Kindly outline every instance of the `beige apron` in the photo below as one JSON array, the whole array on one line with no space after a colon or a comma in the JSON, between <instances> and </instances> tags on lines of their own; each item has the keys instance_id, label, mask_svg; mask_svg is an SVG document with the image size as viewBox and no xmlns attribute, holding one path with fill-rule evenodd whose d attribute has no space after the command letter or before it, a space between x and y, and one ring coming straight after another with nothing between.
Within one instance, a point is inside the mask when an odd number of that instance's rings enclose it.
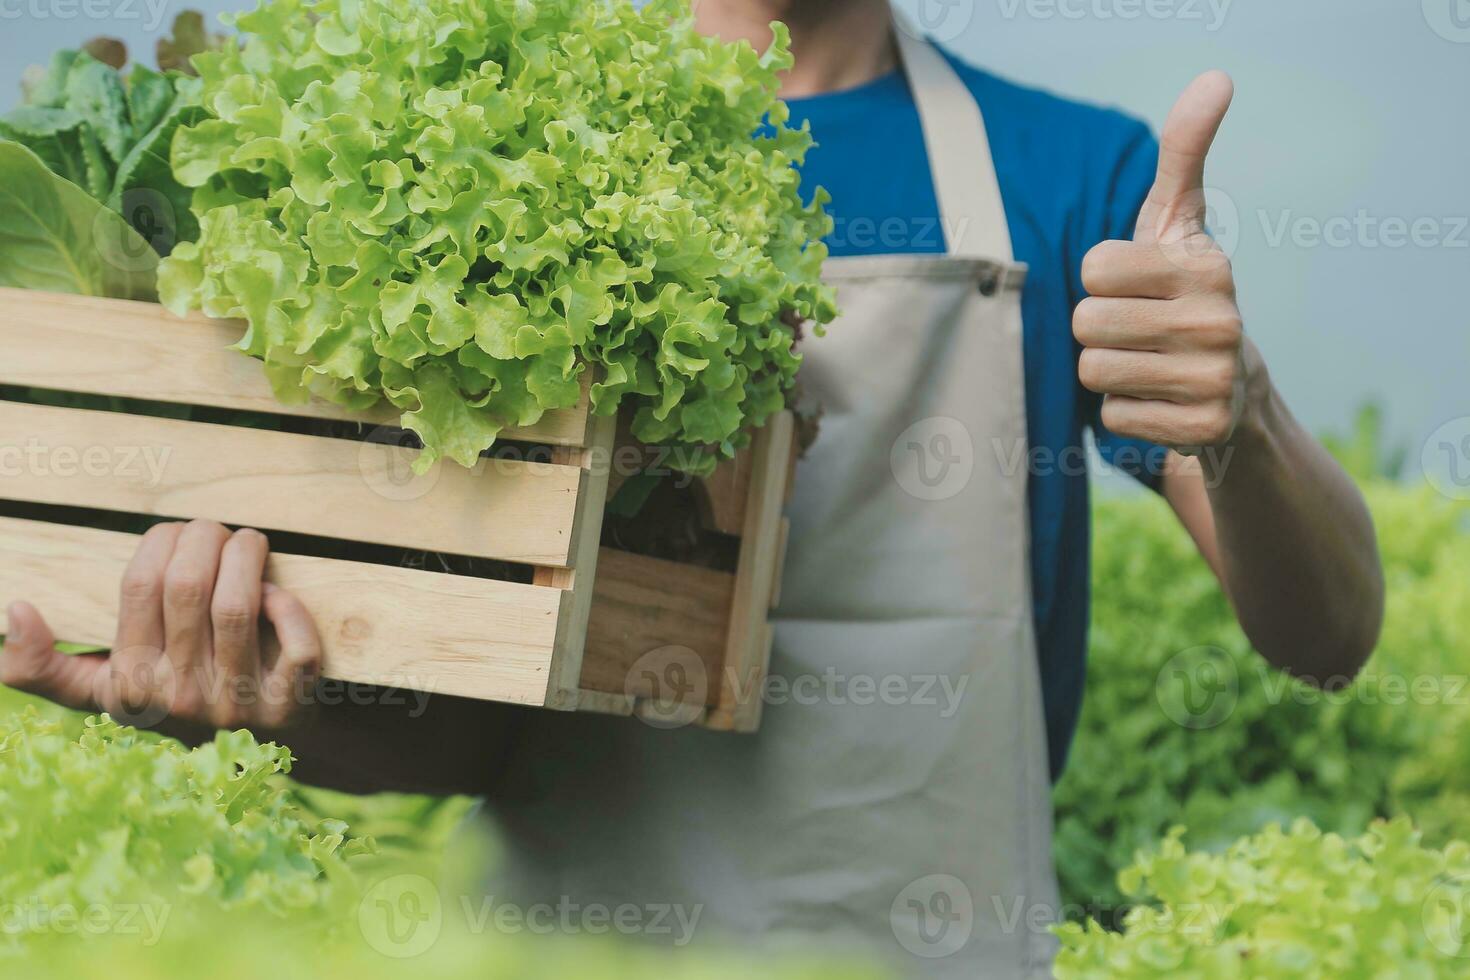
<instances>
[{"instance_id":1,"label":"beige apron","mask_svg":"<svg viewBox=\"0 0 1470 980\"><path fill-rule=\"evenodd\" d=\"M967 88L936 50L899 30L902 57L920 109L950 254L842 258L827 266L845 316L805 347L802 388L823 410L820 437L797 469L789 547L762 729L754 736L660 729L628 719L540 714L528 724L497 807L507 836L506 875L492 887L493 898L570 930L638 933L664 942L833 950L888 965L904 976L1011 978L1048 975L1057 902L1050 858L1050 791L1031 601L1020 293L1025 268L1015 264L983 120Z\"/></svg>"}]
</instances>

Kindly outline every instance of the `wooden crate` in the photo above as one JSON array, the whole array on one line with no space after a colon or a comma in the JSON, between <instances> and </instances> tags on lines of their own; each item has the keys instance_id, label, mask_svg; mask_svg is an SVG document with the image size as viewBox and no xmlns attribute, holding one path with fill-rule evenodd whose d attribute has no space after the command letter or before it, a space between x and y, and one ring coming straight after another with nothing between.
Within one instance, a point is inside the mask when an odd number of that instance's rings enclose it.
<instances>
[{"instance_id":1,"label":"wooden crate","mask_svg":"<svg viewBox=\"0 0 1470 980\"><path fill-rule=\"evenodd\" d=\"M0 515L0 634L5 630L4 604L21 597L38 604L63 640L105 646L113 640L119 579L137 543L134 535L80 526L88 509L176 519L204 518L275 532L496 560L516 574L490 578L305 554L273 553L268 579L299 595L318 620L326 677L550 708L678 717L716 729L752 732L757 726L771 640L767 614L776 594L785 533L781 515L792 464L793 425L789 414L774 417L747 450L697 487L710 531L738 536L738 558L725 570L697 567L602 547L601 534L617 440L615 420L590 415L584 403L502 436L511 445L535 448L519 458L483 458L474 470L446 462L421 478L407 473L414 452L388 440L364 440L129 413L42 405L0 399L0 443L20 465L0 467L0 500L47 505L45 520ZM258 362L226 348L241 336L242 324L202 317L176 318L157 305L0 288L0 384L292 417L392 426L398 414L389 408L353 413L324 402L285 407L274 399ZM692 666L704 683L663 684L670 670L686 681Z\"/></svg>"}]
</instances>

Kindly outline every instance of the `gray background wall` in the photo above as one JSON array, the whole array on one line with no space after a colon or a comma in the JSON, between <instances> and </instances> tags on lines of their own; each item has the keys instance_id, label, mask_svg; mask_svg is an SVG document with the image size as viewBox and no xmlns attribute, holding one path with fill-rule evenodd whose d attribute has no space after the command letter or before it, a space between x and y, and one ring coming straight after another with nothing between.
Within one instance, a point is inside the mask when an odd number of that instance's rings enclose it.
<instances>
[{"instance_id":1,"label":"gray background wall","mask_svg":"<svg viewBox=\"0 0 1470 980\"><path fill-rule=\"evenodd\" d=\"M1470 303L1470 191L1470 0L899 0L907 9L921 11L934 32L969 59L1020 80L1121 107L1159 126L1178 92L1199 70L1220 66L1235 74L1239 96L1213 155L1210 181L1217 189L1213 227L1233 245L1247 322L1292 404L1313 429L1345 428L1356 406L1371 398L1384 404L1392 437L1412 446L1412 461L1454 445L1470 475ZM0 108L11 105L23 66L95 33L119 36L151 57L151 41L188 5L214 13L237 5L228 0L0 0Z\"/></svg>"}]
</instances>

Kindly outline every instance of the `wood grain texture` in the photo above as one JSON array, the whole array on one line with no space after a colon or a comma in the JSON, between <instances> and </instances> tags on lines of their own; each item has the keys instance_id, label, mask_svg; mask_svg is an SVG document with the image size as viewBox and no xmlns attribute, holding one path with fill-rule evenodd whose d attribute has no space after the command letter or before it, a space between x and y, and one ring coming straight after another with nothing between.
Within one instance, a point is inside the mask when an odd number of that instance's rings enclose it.
<instances>
[{"instance_id":1,"label":"wood grain texture","mask_svg":"<svg viewBox=\"0 0 1470 980\"><path fill-rule=\"evenodd\" d=\"M473 471L447 462L418 478L408 471L414 453L395 446L178 420L0 402L0 498L95 508L184 519L207 518L229 524L535 564L563 566L568 563L576 505L585 474L578 467L483 459Z\"/></svg>"},{"instance_id":2,"label":"wood grain texture","mask_svg":"<svg viewBox=\"0 0 1470 980\"><path fill-rule=\"evenodd\" d=\"M783 507L786 499L794 438L793 415L785 411L775 416L754 436L752 466L732 602L730 624L721 675L722 691L704 722L711 729L750 732L758 729L763 702L761 694L768 668L772 638L767 616L777 584Z\"/></svg>"},{"instance_id":3,"label":"wood grain texture","mask_svg":"<svg viewBox=\"0 0 1470 980\"><path fill-rule=\"evenodd\" d=\"M275 398L258 361L230 348L245 332L243 321L214 319L198 314L179 319L157 304L0 287L0 383L239 410L396 426L401 411L386 403L367 411L350 411L318 398L304 405L285 405ZM555 445L583 446L588 431L587 389L584 384L582 402L574 408L548 413L534 425L504 429L501 438Z\"/></svg>"},{"instance_id":4,"label":"wood grain texture","mask_svg":"<svg viewBox=\"0 0 1470 980\"><path fill-rule=\"evenodd\" d=\"M703 703L714 703L722 688L721 674L735 580L732 574L602 548L600 555L580 681L582 689L615 695L648 697L636 676L630 684L629 674L640 658L667 647L688 648L704 666Z\"/></svg>"},{"instance_id":5,"label":"wood grain texture","mask_svg":"<svg viewBox=\"0 0 1470 980\"><path fill-rule=\"evenodd\" d=\"M268 580L299 596L316 619L324 646L324 675L336 679L530 705L542 704L565 594L561 590L402 568L273 553L267 571ZM37 606L63 641L109 646L114 638L120 578L139 541L135 535L0 517L0 634L6 629L4 610L10 601L24 598Z\"/></svg>"},{"instance_id":6,"label":"wood grain texture","mask_svg":"<svg viewBox=\"0 0 1470 980\"><path fill-rule=\"evenodd\" d=\"M588 439L586 448L556 450L556 461L579 467L584 475L572 537L569 568L536 568L533 580L535 584L564 589L567 593L567 602L545 701L547 707L569 710L577 709L589 616L594 596L603 520L606 504L611 460L617 424L616 416L593 417L588 427Z\"/></svg>"}]
</instances>

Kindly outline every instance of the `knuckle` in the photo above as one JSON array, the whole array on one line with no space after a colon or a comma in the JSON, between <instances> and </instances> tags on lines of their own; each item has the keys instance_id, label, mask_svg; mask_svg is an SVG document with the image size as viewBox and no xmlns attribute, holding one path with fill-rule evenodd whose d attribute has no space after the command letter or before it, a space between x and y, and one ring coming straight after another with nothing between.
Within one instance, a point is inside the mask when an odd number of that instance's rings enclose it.
<instances>
[{"instance_id":1,"label":"knuckle","mask_svg":"<svg viewBox=\"0 0 1470 980\"><path fill-rule=\"evenodd\" d=\"M158 574L131 569L124 574L121 584L121 597L126 605L142 605L156 602L162 595L163 585Z\"/></svg>"},{"instance_id":2,"label":"knuckle","mask_svg":"<svg viewBox=\"0 0 1470 980\"><path fill-rule=\"evenodd\" d=\"M212 706L209 716L209 720L213 727L223 730L234 730L247 727L247 721L242 710L230 700L226 699Z\"/></svg>"},{"instance_id":3,"label":"knuckle","mask_svg":"<svg viewBox=\"0 0 1470 980\"><path fill-rule=\"evenodd\" d=\"M1234 390L1236 379L1235 367L1232 361L1226 359L1222 359L1211 367L1208 373L1207 386L1208 393L1212 398L1224 401L1229 399Z\"/></svg>"},{"instance_id":4,"label":"knuckle","mask_svg":"<svg viewBox=\"0 0 1470 980\"><path fill-rule=\"evenodd\" d=\"M214 583L205 569L193 565L175 562L167 570L164 577L164 593L167 599L175 604L193 606L202 605L210 600Z\"/></svg>"},{"instance_id":5,"label":"knuckle","mask_svg":"<svg viewBox=\"0 0 1470 980\"><path fill-rule=\"evenodd\" d=\"M1211 349L1228 350L1233 351L1239 348L1243 340L1244 331L1243 322L1238 313L1229 312L1203 318L1197 326L1196 333L1204 344Z\"/></svg>"},{"instance_id":6,"label":"knuckle","mask_svg":"<svg viewBox=\"0 0 1470 980\"><path fill-rule=\"evenodd\" d=\"M27 663L21 658L14 655L12 648L6 648L0 655L0 685L27 692L34 685L39 684L41 680L33 666Z\"/></svg>"},{"instance_id":7,"label":"knuckle","mask_svg":"<svg viewBox=\"0 0 1470 980\"><path fill-rule=\"evenodd\" d=\"M128 671L115 678L114 687L117 699L124 711L134 715L147 711L151 704L151 687L136 672Z\"/></svg>"},{"instance_id":8,"label":"knuckle","mask_svg":"<svg viewBox=\"0 0 1470 980\"><path fill-rule=\"evenodd\" d=\"M1213 408L1203 414L1190 426L1189 443L1208 446L1219 444L1230 437L1232 426L1231 412L1224 408Z\"/></svg>"},{"instance_id":9,"label":"knuckle","mask_svg":"<svg viewBox=\"0 0 1470 980\"><path fill-rule=\"evenodd\" d=\"M214 626L218 631L233 636L242 636L247 634L254 628L257 618L257 612L246 602L238 599L222 600L216 598L212 606L211 615Z\"/></svg>"},{"instance_id":10,"label":"knuckle","mask_svg":"<svg viewBox=\"0 0 1470 980\"><path fill-rule=\"evenodd\" d=\"M185 685L173 698L170 707L170 715L177 719L200 724L209 720L209 712L206 708L204 695L195 685Z\"/></svg>"},{"instance_id":11,"label":"knuckle","mask_svg":"<svg viewBox=\"0 0 1470 980\"><path fill-rule=\"evenodd\" d=\"M1202 280L1207 287L1217 291L1227 291L1234 287L1233 264L1229 256L1219 249L1211 249L1199 258L1199 271Z\"/></svg>"}]
</instances>

